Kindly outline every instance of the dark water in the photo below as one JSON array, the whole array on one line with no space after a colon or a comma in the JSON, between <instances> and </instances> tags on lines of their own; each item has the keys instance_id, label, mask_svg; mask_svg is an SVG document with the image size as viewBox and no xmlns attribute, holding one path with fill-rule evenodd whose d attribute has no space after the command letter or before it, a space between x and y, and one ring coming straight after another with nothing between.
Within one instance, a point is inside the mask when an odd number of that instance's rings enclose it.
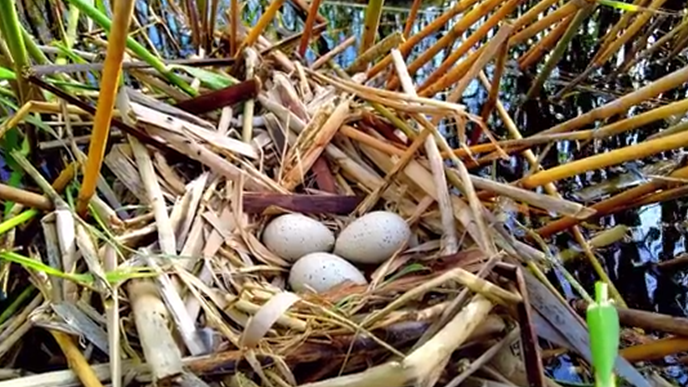
<instances>
[{"instance_id":1,"label":"dark water","mask_svg":"<svg viewBox=\"0 0 688 387\"><path fill-rule=\"evenodd\" d=\"M613 97L637 88L685 65L685 54L669 59L666 51L660 50L624 74L616 74L617 59L613 59L584 83L585 88L578 88L566 99L553 101L549 99L567 82L585 70L597 50L600 38L620 17L620 11L600 6L575 37L538 98L520 106L520 100L532 83L544 61L524 73L519 73L513 61L528 48L524 44L511 50L507 71L502 80L500 97L524 136L531 135L609 102ZM686 245L688 200L680 199L618 213L595 222L602 230L623 223L631 228L631 233L625 240L597 251L611 277L630 307L681 316L688 316L688 272L685 268L663 271L657 269L656 264L686 252ZM671 125L667 122L660 121L609 139L586 144L561 142L545 156L543 164L550 167L606 150L643 141L650 134ZM364 14L364 5L325 2L320 11L332 22L324 36L328 50L351 35L361 36ZM190 32L172 12L164 8L159 15L181 47L181 52L170 41L170 37L159 26L149 26L146 31L161 55L170 58L193 54ZM630 166L624 165L590 173L560 182L557 186L566 197L580 189L611 178L628 170ZM397 3L381 17L381 36L403 29L408 14L407 4ZM513 158L508 162L501 162L474 172L493 173L515 181L529 169L522 158ZM279 18L271 28L282 36L301 31L304 23L288 2ZM472 113L478 114L487 97L486 91L475 80L465 92L462 101ZM662 104L685 98L688 89L685 85L662 95L651 102L632 108L629 114L635 115ZM454 2L435 2L422 8L412 32L419 31ZM571 368L576 362L568 357L558 357L560 364L549 368L556 379L577 382L582 381ZM590 292L596 277L584 259L568 265ZM251 0L245 4L243 15L247 25L254 25L267 2ZM656 30L648 36L648 46L681 19L670 14L655 25ZM551 240L553 250L558 251L577 246L568 233L561 233ZM447 26L424 40L415 49L412 58L434 44L448 30ZM443 61L444 53L440 53L416 74L419 83ZM146 25L154 17L146 2L139 2L137 9L139 22ZM669 376L684 386L688 381L682 366L666 367ZM352 46L335 59L344 68L355 59L358 47ZM495 134L506 137L506 132L500 120L494 114L489 124ZM48 27L29 23L35 36L45 37L51 35ZM674 156L672 151L636 162L635 166ZM515 19L537 2L525 0L511 18ZM664 4L666 10L680 10L685 3L671 0ZM456 136L450 124L441 128L453 142ZM519 219L536 227L548 220L546 219ZM219 15L223 15L228 6L227 2L221 4ZM315 54L309 50L305 60L314 61ZM666 365L676 364L676 358L666 358ZM465 37L479 27L479 22L467 32ZM606 123L625 118L612 116ZM31 21L30 12L25 9L24 16ZM219 17L218 26L224 25L224 17ZM489 77L492 70L491 63L486 69ZM535 148L538 155L544 148ZM569 287L562 282L564 291Z\"/></svg>"}]
</instances>

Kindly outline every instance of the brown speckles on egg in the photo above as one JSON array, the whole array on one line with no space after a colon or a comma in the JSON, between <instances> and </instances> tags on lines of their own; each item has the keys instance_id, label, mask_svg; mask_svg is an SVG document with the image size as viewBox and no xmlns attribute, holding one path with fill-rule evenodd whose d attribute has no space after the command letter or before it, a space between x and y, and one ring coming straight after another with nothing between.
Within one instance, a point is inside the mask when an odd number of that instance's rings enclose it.
<instances>
[{"instance_id":1,"label":"brown speckles on egg","mask_svg":"<svg viewBox=\"0 0 688 387\"><path fill-rule=\"evenodd\" d=\"M273 219L266 227L263 233L263 242L269 250L284 259L294 261L307 254L315 252L327 252L331 251L335 241L333 233L325 226L321 223L309 217L299 214L286 214Z\"/></svg>"},{"instance_id":2,"label":"brown speckles on egg","mask_svg":"<svg viewBox=\"0 0 688 387\"><path fill-rule=\"evenodd\" d=\"M409 239L411 232L404 219L394 213L383 211L376 211L367 214L351 223L343 230L337 239L335 246L334 253L348 260L361 263L374 264L380 263L388 259Z\"/></svg>"},{"instance_id":3,"label":"brown speckles on egg","mask_svg":"<svg viewBox=\"0 0 688 387\"><path fill-rule=\"evenodd\" d=\"M368 284L362 273L354 266L345 260L335 255L327 253L311 253L301 258L292 266L289 277L289 283L293 290L297 292L310 288L318 292L324 292L344 282L349 281L358 284Z\"/></svg>"}]
</instances>

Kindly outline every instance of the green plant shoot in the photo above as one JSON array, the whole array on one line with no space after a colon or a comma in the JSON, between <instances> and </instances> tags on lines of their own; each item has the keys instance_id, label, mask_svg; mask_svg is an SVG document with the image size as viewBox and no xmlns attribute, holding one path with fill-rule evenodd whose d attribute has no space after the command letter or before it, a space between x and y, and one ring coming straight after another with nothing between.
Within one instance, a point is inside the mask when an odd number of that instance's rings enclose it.
<instances>
[{"instance_id":1,"label":"green plant shoot","mask_svg":"<svg viewBox=\"0 0 688 387\"><path fill-rule=\"evenodd\" d=\"M611 387L615 386L615 377L613 371L616 358L618 354L619 338L620 327L618 313L613 303L608 297L608 285L602 282L597 282L595 286L596 302L590 304L587 309L587 320L590 337L591 349L595 380L595 387Z\"/></svg>"}]
</instances>

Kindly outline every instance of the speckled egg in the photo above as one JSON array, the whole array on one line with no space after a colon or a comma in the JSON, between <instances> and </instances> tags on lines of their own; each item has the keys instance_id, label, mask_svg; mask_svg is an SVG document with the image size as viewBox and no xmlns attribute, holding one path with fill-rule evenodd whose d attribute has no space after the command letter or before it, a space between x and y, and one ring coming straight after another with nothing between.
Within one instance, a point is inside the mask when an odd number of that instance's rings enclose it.
<instances>
[{"instance_id":1,"label":"speckled egg","mask_svg":"<svg viewBox=\"0 0 688 387\"><path fill-rule=\"evenodd\" d=\"M390 258L404 243L408 241L411 234L410 229L404 219L393 213L385 211L375 211L365 215L348 225L340 234L336 241L334 253L352 262L368 264L378 264Z\"/></svg>"},{"instance_id":2,"label":"speckled egg","mask_svg":"<svg viewBox=\"0 0 688 387\"><path fill-rule=\"evenodd\" d=\"M292 267L289 276L289 283L293 290L298 292L311 288L317 292L324 292L334 287L347 281L362 285L367 284L365 277L355 266L343 259L333 254L317 252L306 255L299 259Z\"/></svg>"},{"instance_id":3,"label":"speckled egg","mask_svg":"<svg viewBox=\"0 0 688 387\"><path fill-rule=\"evenodd\" d=\"M309 217L299 214L286 214L275 218L266 227L262 235L263 242L269 250L285 260L294 261L307 254L317 252L330 252L335 242L334 234L323 224Z\"/></svg>"}]
</instances>

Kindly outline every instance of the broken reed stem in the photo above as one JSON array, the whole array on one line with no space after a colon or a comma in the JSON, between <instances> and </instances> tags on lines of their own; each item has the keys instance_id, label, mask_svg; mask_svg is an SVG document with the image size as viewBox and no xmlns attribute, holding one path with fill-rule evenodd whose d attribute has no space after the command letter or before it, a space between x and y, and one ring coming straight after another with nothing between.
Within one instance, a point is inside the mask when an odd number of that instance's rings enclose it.
<instances>
[{"instance_id":1,"label":"broken reed stem","mask_svg":"<svg viewBox=\"0 0 688 387\"><path fill-rule=\"evenodd\" d=\"M240 21L239 8L239 0L230 0L230 9L229 11L230 15L229 20L230 18L230 29L229 33L230 37L230 56L236 57L238 50L238 29Z\"/></svg>"},{"instance_id":2,"label":"broken reed stem","mask_svg":"<svg viewBox=\"0 0 688 387\"><path fill-rule=\"evenodd\" d=\"M113 284L110 297L103 299L103 303L106 317L106 327L108 335L108 341L111 377L112 387L122 387L122 361L120 351L120 334L119 293L119 284ZM106 272L114 271L118 267L117 256L117 251L113 246L108 244L105 248L105 252L103 256L103 266Z\"/></svg>"},{"instance_id":3,"label":"broken reed stem","mask_svg":"<svg viewBox=\"0 0 688 387\"><path fill-rule=\"evenodd\" d=\"M74 343L71 337L61 331L49 330L60 347L65 356L70 367L79 378L85 387L104 387L84 356Z\"/></svg>"},{"instance_id":4,"label":"broken reed stem","mask_svg":"<svg viewBox=\"0 0 688 387\"><path fill-rule=\"evenodd\" d=\"M500 47L497 54L497 59L495 65L491 87L487 101L485 102L481 111L481 117L483 122L487 122L493 111L497 100L499 96L500 84L505 67L508 54L508 46L507 42L503 42ZM479 126L475 129L478 133L482 132L483 128ZM473 137L476 141L471 143L477 143L480 138Z\"/></svg>"},{"instance_id":5,"label":"broken reed stem","mask_svg":"<svg viewBox=\"0 0 688 387\"><path fill-rule=\"evenodd\" d=\"M440 208L442 225L444 230L442 237L442 246L441 250L444 255L452 254L458 251L458 237L457 237L452 205L449 192L447 187L443 161L438 149L437 144L433 135L429 135L425 140L424 144L437 192L438 202ZM396 70L405 92L413 96L417 96L410 76L407 71L403 58L398 50L394 49L392 54ZM429 133L431 129L426 129Z\"/></svg>"},{"instance_id":6,"label":"broken reed stem","mask_svg":"<svg viewBox=\"0 0 688 387\"><path fill-rule=\"evenodd\" d=\"M127 287L137 331L146 361L149 365L155 380L160 384L171 378L180 375L183 371L180 351L175 342L168 328L169 324L166 307L160 298L157 287L151 281L141 280L132 280Z\"/></svg>"},{"instance_id":7,"label":"broken reed stem","mask_svg":"<svg viewBox=\"0 0 688 387\"><path fill-rule=\"evenodd\" d=\"M88 155L85 167L83 181L79 192L76 210L81 217L85 215L91 198L95 193L106 146L121 73L129 25L134 9L134 0L119 0L113 6L114 18L112 28L108 38L107 52L101 79L100 89Z\"/></svg>"}]
</instances>

